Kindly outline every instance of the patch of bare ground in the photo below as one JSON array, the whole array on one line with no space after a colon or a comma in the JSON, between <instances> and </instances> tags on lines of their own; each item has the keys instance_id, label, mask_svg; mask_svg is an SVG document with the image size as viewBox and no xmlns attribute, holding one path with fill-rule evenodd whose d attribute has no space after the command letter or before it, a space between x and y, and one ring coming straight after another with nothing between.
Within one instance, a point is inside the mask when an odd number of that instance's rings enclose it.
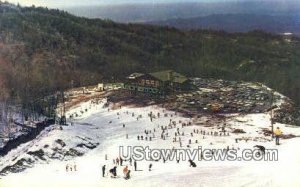
<instances>
[{"instance_id":1,"label":"patch of bare ground","mask_svg":"<svg viewBox=\"0 0 300 187\"><path fill-rule=\"evenodd\" d=\"M300 137L300 136L298 136L291 134L282 134L281 137L283 139L290 139L298 137ZM272 132L271 130L266 128L262 128L262 133L263 131L264 136L271 136Z\"/></svg>"},{"instance_id":2,"label":"patch of bare ground","mask_svg":"<svg viewBox=\"0 0 300 187\"><path fill-rule=\"evenodd\" d=\"M300 136L298 136L291 134L282 134L281 137L283 139L290 139L298 137L300 137Z\"/></svg>"},{"instance_id":3,"label":"patch of bare ground","mask_svg":"<svg viewBox=\"0 0 300 187\"><path fill-rule=\"evenodd\" d=\"M144 94L139 93L135 94L131 94L126 90L119 89L121 90L117 90L111 91L107 93L108 99L108 101L112 103L113 105L113 107L123 106L130 107L142 107L152 105L163 105L169 102L170 102L171 98L169 97L165 98L152 96Z\"/></svg>"},{"instance_id":4,"label":"patch of bare ground","mask_svg":"<svg viewBox=\"0 0 300 187\"><path fill-rule=\"evenodd\" d=\"M193 109L195 108L185 108L182 103L176 102L177 97L176 96L171 94L167 96L164 97L160 96L153 96L145 94L139 93L133 94L127 91L128 90L123 90L119 89L121 90L115 90L108 93L108 101L110 102L111 106L112 109L116 109L122 107L120 106L133 107L142 107L154 105L164 108L168 110L177 112L186 117L194 117L199 114L199 112L195 110Z\"/></svg>"},{"instance_id":5,"label":"patch of bare ground","mask_svg":"<svg viewBox=\"0 0 300 187\"><path fill-rule=\"evenodd\" d=\"M241 133L247 133L242 129L235 129L231 132L234 133L238 134Z\"/></svg>"},{"instance_id":6,"label":"patch of bare ground","mask_svg":"<svg viewBox=\"0 0 300 187\"><path fill-rule=\"evenodd\" d=\"M79 105L81 103L86 102L93 99L100 99L105 98L107 93L105 92L96 92L92 93L84 93L86 94L82 93L82 94L71 97L70 100L65 103L65 109L68 110L74 107L75 106Z\"/></svg>"},{"instance_id":7,"label":"patch of bare ground","mask_svg":"<svg viewBox=\"0 0 300 187\"><path fill-rule=\"evenodd\" d=\"M185 108L184 103L176 102L176 95L169 95L165 97L151 96L143 94L132 94L125 90L115 90L107 93L108 99L110 103L110 109L117 109L123 106L130 107L143 107L152 105L156 105L165 109L176 112L185 117L193 118L193 123L200 126L211 127L219 125L224 123L226 117L212 112L205 112L207 113L200 112L194 108Z\"/></svg>"}]
</instances>

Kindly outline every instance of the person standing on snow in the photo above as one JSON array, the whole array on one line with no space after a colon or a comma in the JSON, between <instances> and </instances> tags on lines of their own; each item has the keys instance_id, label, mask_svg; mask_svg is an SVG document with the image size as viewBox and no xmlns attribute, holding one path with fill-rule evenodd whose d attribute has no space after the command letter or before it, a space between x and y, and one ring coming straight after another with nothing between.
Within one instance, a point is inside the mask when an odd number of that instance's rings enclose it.
<instances>
[{"instance_id":1,"label":"person standing on snow","mask_svg":"<svg viewBox=\"0 0 300 187\"><path fill-rule=\"evenodd\" d=\"M117 167L116 165L115 167L114 167L108 171L111 173L111 177L114 178L116 178L117 174L117 169L116 171Z\"/></svg>"},{"instance_id":2,"label":"person standing on snow","mask_svg":"<svg viewBox=\"0 0 300 187\"><path fill-rule=\"evenodd\" d=\"M74 161L73 168L74 166L74 171L77 171L77 167L75 162Z\"/></svg>"},{"instance_id":3,"label":"person standing on snow","mask_svg":"<svg viewBox=\"0 0 300 187\"><path fill-rule=\"evenodd\" d=\"M123 160L120 156L120 166L124 165L123 164Z\"/></svg>"},{"instance_id":4,"label":"person standing on snow","mask_svg":"<svg viewBox=\"0 0 300 187\"><path fill-rule=\"evenodd\" d=\"M106 165L103 165L102 168L102 176L105 177L105 173Z\"/></svg>"},{"instance_id":5,"label":"person standing on snow","mask_svg":"<svg viewBox=\"0 0 300 187\"><path fill-rule=\"evenodd\" d=\"M137 163L135 159L134 161L134 168L136 172L137 170Z\"/></svg>"},{"instance_id":6,"label":"person standing on snow","mask_svg":"<svg viewBox=\"0 0 300 187\"><path fill-rule=\"evenodd\" d=\"M127 174L126 172L125 180L131 179L130 178L130 170L128 170Z\"/></svg>"},{"instance_id":7,"label":"person standing on snow","mask_svg":"<svg viewBox=\"0 0 300 187\"><path fill-rule=\"evenodd\" d=\"M276 145L279 145L279 139L282 133L282 132L278 126L274 132L275 136L275 141Z\"/></svg>"},{"instance_id":8,"label":"person standing on snow","mask_svg":"<svg viewBox=\"0 0 300 187\"><path fill-rule=\"evenodd\" d=\"M124 177L126 177L126 176L128 172L128 166L125 166L123 170Z\"/></svg>"}]
</instances>

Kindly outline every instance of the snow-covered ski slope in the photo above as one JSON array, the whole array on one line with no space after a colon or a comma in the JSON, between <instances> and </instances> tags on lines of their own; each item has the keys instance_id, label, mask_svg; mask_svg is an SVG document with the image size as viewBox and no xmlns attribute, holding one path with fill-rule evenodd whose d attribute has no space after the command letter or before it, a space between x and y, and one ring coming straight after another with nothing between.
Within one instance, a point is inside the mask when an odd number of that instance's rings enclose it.
<instances>
[{"instance_id":1,"label":"snow-covered ski slope","mask_svg":"<svg viewBox=\"0 0 300 187\"><path fill-rule=\"evenodd\" d=\"M227 121L226 129L230 134L219 136L207 135L207 132L221 131L215 126L195 125L182 127L182 123L193 123L192 119L186 118L157 106L149 106L141 108L134 108L124 107L114 110L103 109L104 99L100 104L83 103L69 111L67 116L76 113L81 114L68 126L64 126L62 131L58 126L50 127L43 131L39 137L33 141L20 146L1 159L0 164L0 171L7 166L16 164L20 160L29 160L33 162L26 162L26 169L17 173L10 173L0 178L0 187L85 187L114 186L223 186L266 186L295 187L300 186L300 138L281 140L281 145L277 146L271 138L263 135L262 128L270 128L270 114L251 114L243 116L236 116ZM188 149L187 144L191 149L200 147L204 148L226 148L242 150L247 148L252 149L254 145L262 145L269 149L278 148L279 161L201 161L195 160L197 167L189 167L188 161L165 161L138 161L136 172L127 160L122 165L128 165L131 172L131 177L128 181L123 178L123 166L117 166L118 178L112 178L107 174L103 179L101 169L102 165L106 165L107 171L114 166L113 161L119 154L119 146L147 146L158 149L165 149L180 148L179 142L172 142L178 127L184 135L180 136L183 148ZM277 123L275 127L279 126L284 134L300 135L300 128ZM176 128L167 129L168 135L165 140L161 139L161 126L167 126L171 120L176 122ZM137 136L145 135L144 130L151 131L151 137L156 136L151 141L137 140ZM233 129L242 129L247 133L237 134L231 133ZM31 153L40 150L44 153L40 157ZM194 130L206 131L206 135L194 133ZM151 121L148 115L151 111L156 117ZM73 170L66 172L66 165L72 166ZM148 171L149 163L153 164L152 171ZM238 143L234 142L236 138L241 139ZM158 119L157 115L158 111L161 115ZM188 145L190 139L193 143ZM76 171L74 171L74 165L76 165ZM141 118L136 119L141 114Z\"/></svg>"}]
</instances>

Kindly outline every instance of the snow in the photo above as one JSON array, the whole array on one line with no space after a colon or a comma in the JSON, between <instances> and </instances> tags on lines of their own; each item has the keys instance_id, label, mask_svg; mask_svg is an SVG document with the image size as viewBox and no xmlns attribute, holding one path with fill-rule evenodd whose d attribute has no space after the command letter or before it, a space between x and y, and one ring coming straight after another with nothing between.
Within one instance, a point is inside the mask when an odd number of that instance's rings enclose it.
<instances>
[{"instance_id":1,"label":"snow","mask_svg":"<svg viewBox=\"0 0 300 187\"><path fill-rule=\"evenodd\" d=\"M80 157L68 157L62 160L48 158L44 161L37 159L35 163L23 172L17 173L10 173L0 179L0 187L13 187L18 186L31 187L50 186L48 187L115 186L202 186L269 186L292 187L300 186L300 180L298 176L300 172L300 138L281 140L281 145L277 147L271 137L265 137L262 132L263 127L270 129L270 118L269 114L232 115L226 123L226 130L230 132L234 129L242 129L247 133L239 134L230 133L230 136L217 136L205 135L205 140L201 134L194 133L192 138L190 134L195 129L209 131L219 131L217 126L210 127L202 125L194 125L181 128L179 121L186 123L190 122L195 123L192 119L186 118L157 106L149 106L140 108L124 107L114 110L103 108L106 99L97 104L92 104L88 102L83 103L67 112L67 116L77 113L78 117L67 120L72 121L72 125L66 126L61 130L56 126L48 127L34 140L20 146L1 159L0 164L0 171L6 166L14 164L19 159L28 157L27 152L42 149L49 155L55 152L50 148L59 147L55 140L60 139L67 144L63 149L75 148L80 143L100 144L94 149L78 148L84 155ZM273 148L278 149L279 161L195 161L198 167L194 168L190 167L187 161L169 161L165 163L161 161L137 161L139 171L135 171L126 160L123 165L128 165L131 171L131 179L125 180L122 173L123 167L117 166L118 178L101 177L101 168L105 163L107 171L114 166L112 160L119 156L119 146L148 146L152 148L180 148L179 143L171 141L178 127L185 135L181 137L185 150L190 138L192 140L191 149L200 146L204 148L224 148L228 147L240 150L248 148L253 149L253 145L262 145L269 149ZM168 129L169 136L164 141L160 137L160 125L168 125L171 119L177 122L177 128ZM300 128L276 123L275 127L279 126L285 134L300 135ZM137 141L137 135L145 135L144 130L152 130L156 129L155 138L151 141ZM66 171L67 164L72 166L76 164L77 171ZM148 115L151 111L156 116L152 123ZM153 170L148 172L148 166L152 162ZM234 139L242 139L237 144ZM162 116L157 118L158 111ZM106 154L109 160L104 160ZM136 119L141 114L142 118ZM200 142L196 145L195 140ZM165 112L168 116L164 117ZM47 144L48 148L43 147ZM125 138L128 133L128 139ZM245 139L249 139L246 143Z\"/></svg>"},{"instance_id":2,"label":"snow","mask_svg":"<svg viewBox=\"0 0 300 187\"><path fill-rule=\"evenodd\" d=\"M22 135L27 134L28 134L28 128L36 128L37 125L42 122L46 120L46 117L35 113L30 117L28 121L25 121L24 116L22 113L20 108L15 106L5 106L3 102L2 104L0 101L0 112L2 116L4 116L5 117L1 119L0 124L0 148L3 148L9 140L12 140L17 138Z\"/></svg>"}]
</instances>

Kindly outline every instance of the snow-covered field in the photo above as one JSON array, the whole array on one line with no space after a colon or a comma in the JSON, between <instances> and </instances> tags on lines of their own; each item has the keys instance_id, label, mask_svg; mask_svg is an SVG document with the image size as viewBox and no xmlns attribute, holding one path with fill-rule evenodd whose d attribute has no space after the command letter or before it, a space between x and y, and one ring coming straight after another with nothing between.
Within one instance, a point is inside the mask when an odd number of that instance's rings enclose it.
<instances>
[{"instance_id":1,"label":"snow-covered field","mask_svg":"<svg viewBox=\"0 0 300 187\"><path fill-rule=\"evenodd\" d=\"M0 171L7 166L15 164L20 159L30 159L34 162L26 162L28 169L18 173L10 173L0 179L0 187L70 187L123 186L234 186L278 186L287 187L300 186L300 180L299 176L300 170L300 138L281 140L281 145L277 146L271 138L263 135L262 128L270 128L270 121L269 114L251 114L243 116L235 116L226 122L225 130L229 132L218 136L210 135L210 132L220 132L222 126L216 126L195 125L192 119L186 118L157 106L151 106L140 108L132 108L124 107L114 110L103 109L104 99L101 103L93 104L86 102L68 112L67 117L74 113L81 114L73 120L72 125L64 126L62 130L57 126L47 128L34 141L21 145L0 160ZM107 171L114 166L113 160L119 156L119 146L148 146L153 149L170 149L174 148L195 149L200 145L204 149L211 149L215 148L224 149L228 148L237 150L252 149L254 145L262 145L269 149L278 149L278 161L202 161L194 160L198 167L190 167L188 161L160 161L137 161L137 172L127 160L122 165L128 165L131 172L131 177L128 181L123 178L123 166L117 166L118 178L112 178L108 175L103 178L101 168L105 164ZM300 128L276 123L275 127L279 126L284 134L300 135ZM171 120L176 122L176 127L169 128L164 132L168 134L164 141L161 137L161 126L168 126ZM146 137L145 130L152 131L147 135L147 140L137 140L137 135ZM41 157L27 153L40 150L44 153ZM243 129L246 133L237 134L231 133L235 129ZM176 142L172 141L178 129L181 135L176 137ZM152 122L148 115L151 111L155 117ZM67 165L72 167L72 171L66 171ZM152 171L147 170L150 163L152 163ZM183 123L187 124L191 122L191 126L182 126ZM205 135L199 132L206 131ZM180 148L179 137L182 143ZM83 156L75 156L79 153ZM73 170L76 164L76 171ZM236 144L236 139L240 139ZM195 133L198 129L199 133Z\"/></svg>"}]
</instances>

